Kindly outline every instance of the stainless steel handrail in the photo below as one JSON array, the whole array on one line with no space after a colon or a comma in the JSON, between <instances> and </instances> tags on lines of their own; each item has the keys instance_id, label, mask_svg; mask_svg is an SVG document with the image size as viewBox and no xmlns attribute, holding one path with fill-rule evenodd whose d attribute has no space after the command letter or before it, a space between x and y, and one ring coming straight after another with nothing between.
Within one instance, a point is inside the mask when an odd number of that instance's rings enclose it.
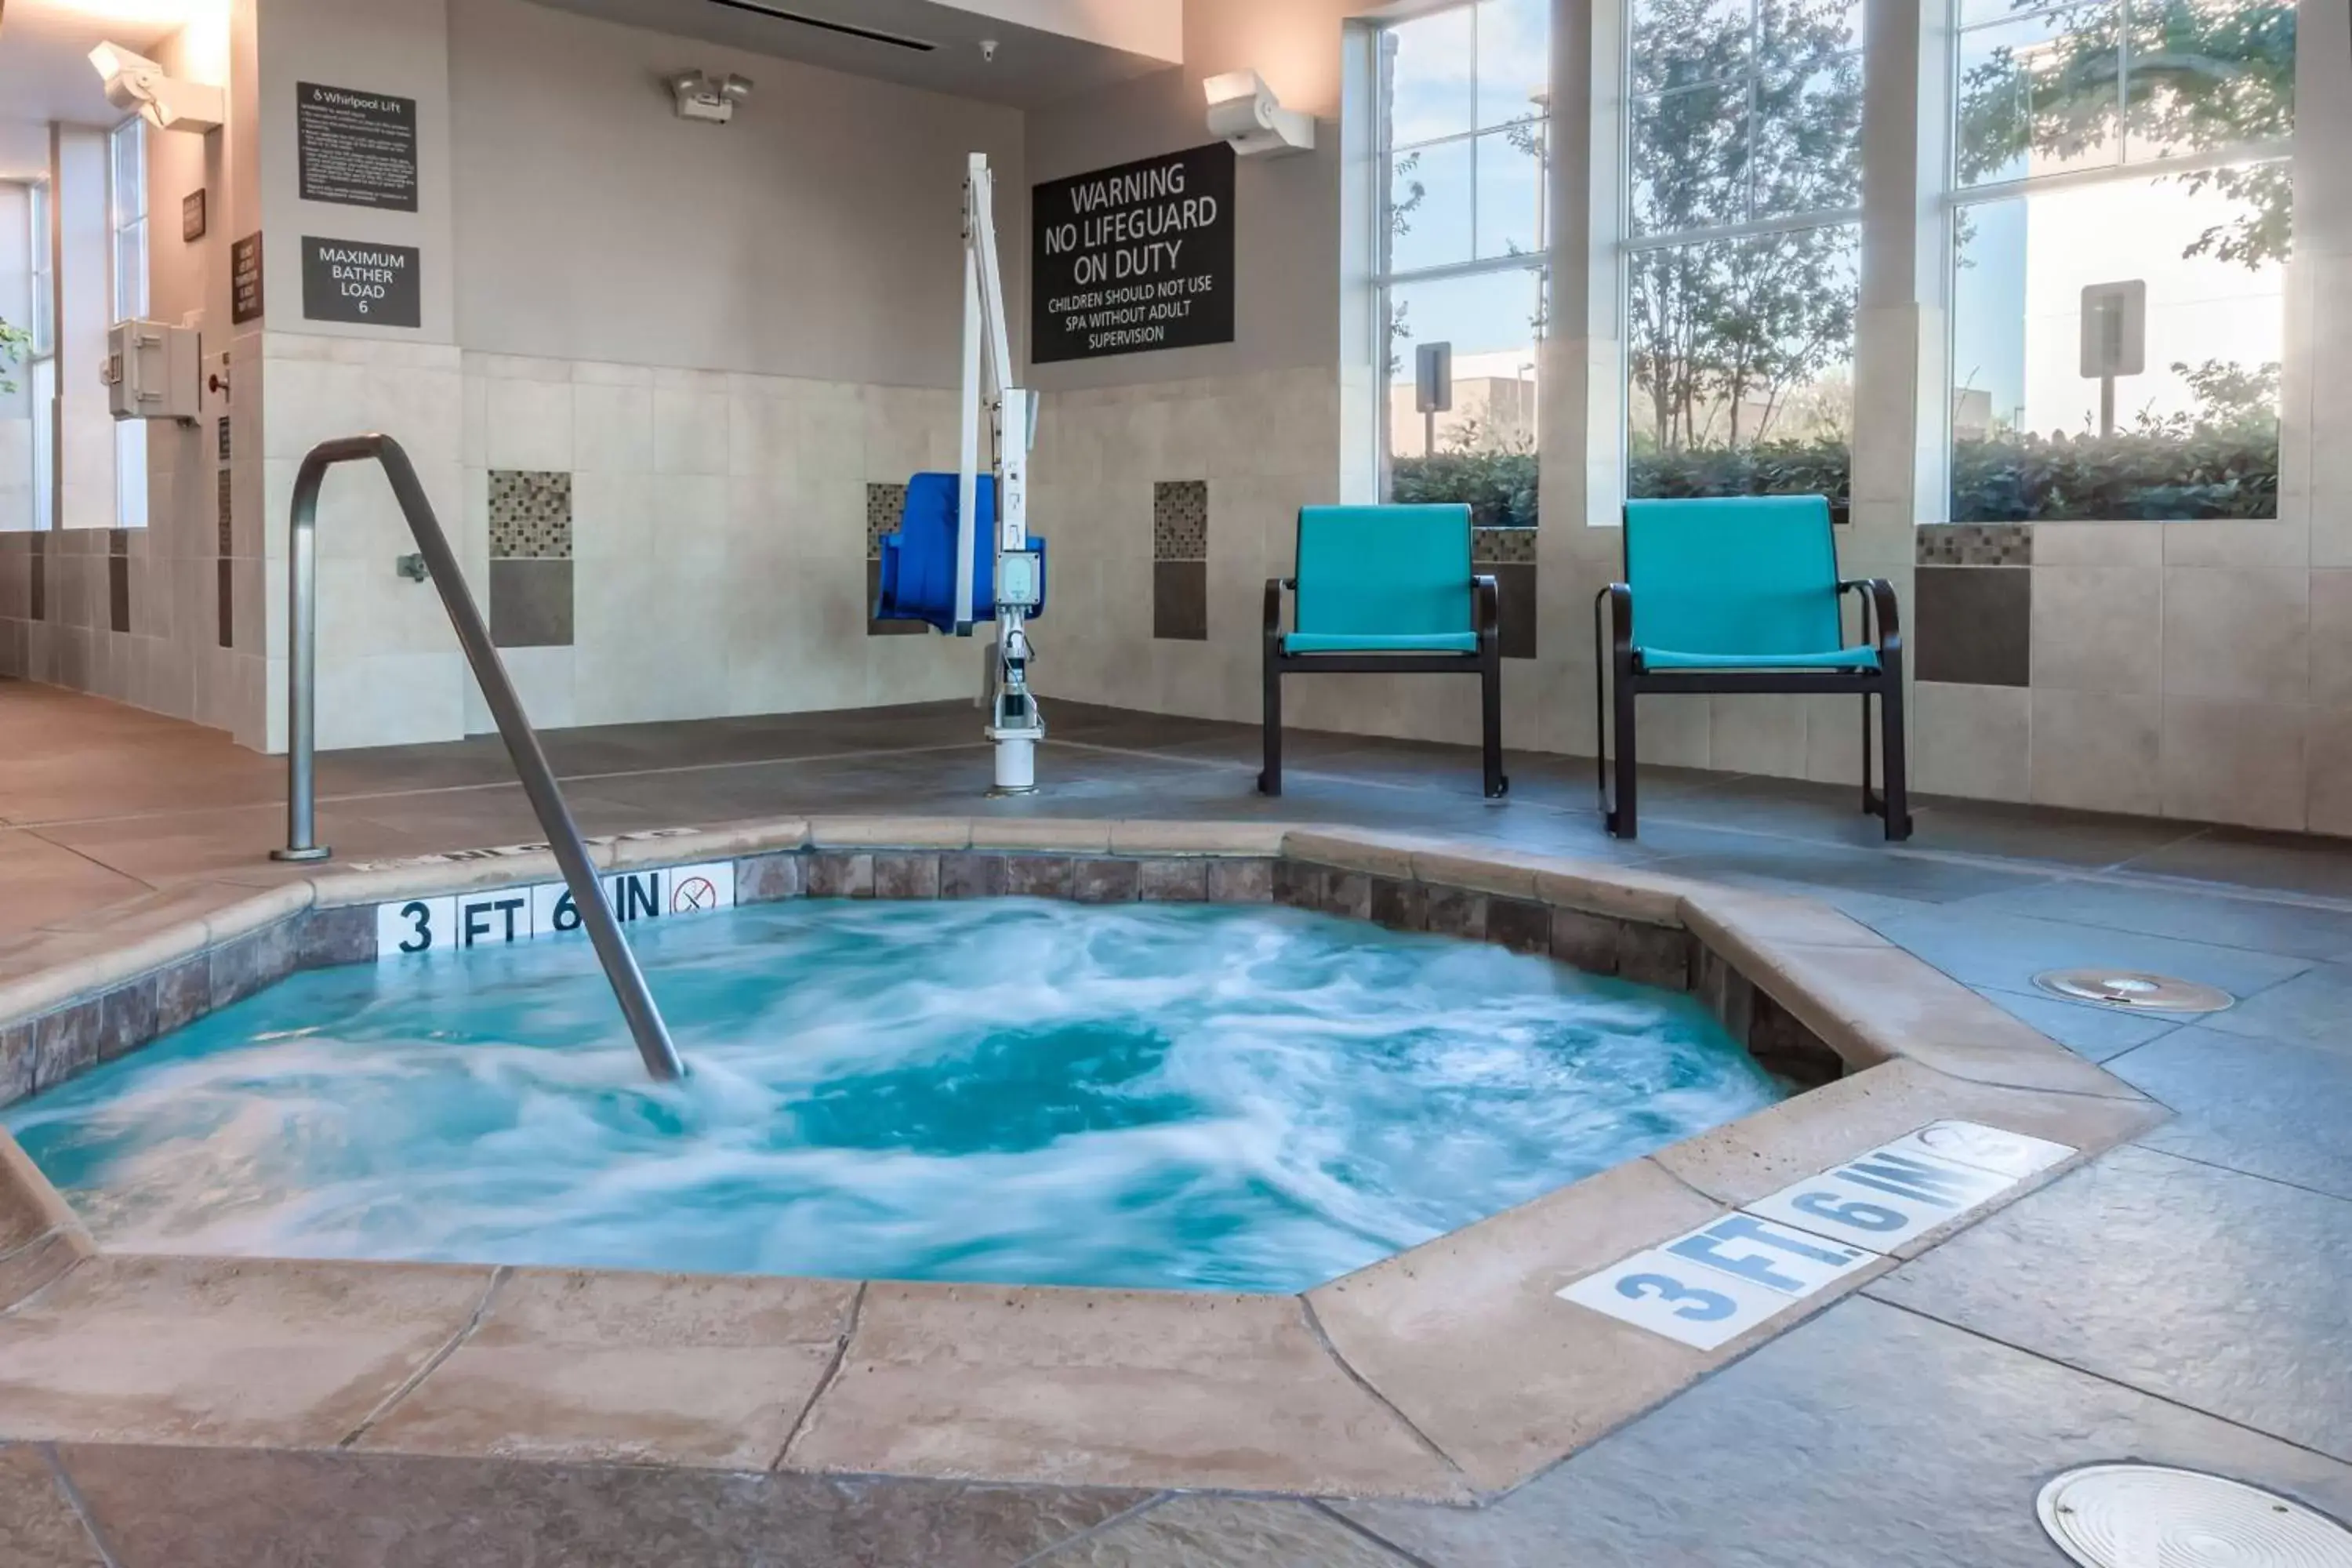
<instances>
[{"instance_id":1,"label":"stainless steel handrail","mask_svg":"<svg viewBox=\"0 0 2352 1568\"><path fill-rule=\"evenodd\" d=\"M530 723L414 468L398 441L381 433L321 442L305 457L296 476L290 516L289 661L289 845L272 857L291 861L324 860L331 851L316 842L315 803L316 517L320 489L329 468L371 458L380 463L408 523L584 925L651 1077L666 1082L683 1076L683 1064L637 963L600 888L593 866L534 730Z\"/></svg>"}]
</instances>

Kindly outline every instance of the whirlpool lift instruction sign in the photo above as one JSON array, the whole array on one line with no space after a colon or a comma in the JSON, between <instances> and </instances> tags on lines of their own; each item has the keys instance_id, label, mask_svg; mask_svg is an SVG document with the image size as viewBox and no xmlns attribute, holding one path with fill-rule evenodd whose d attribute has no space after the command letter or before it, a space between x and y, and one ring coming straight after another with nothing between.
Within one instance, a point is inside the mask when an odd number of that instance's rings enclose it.
<instances>
[{"instance_id":1,"label":"whirlpool lift instruction sign","mask_svg":"<svg viewBox=\"0 0 2352 1568\"><path fill-rule=\"evenodd\" d=\"M416 213L418 170L415 100L300 81L298 85L298 150L299 193L301 199Z\"/></svg>"},{"instance_id":2,"label":"whirlpool lift instruction sign","mask_svg":"<svg viewBox=\"0 0 2352 1568\"><path fill-rule=\"evenodd\" d=\"M421 291L418 284L418 249L305 236L302 241L303 302L306 319L415 329L421 325Z\"/></svg>"},{"instance_id":3,"label":"whirlpool lift instruction sign","mask_svg":"<svg viewBox=\"0 0 2352 1568\"><path fill-rule=\"evenodd\" d=\"M1218 143L1037 185L1033 190L1033 363L1052 363L1234 341L1234 154L1229 144Z\"/></svg>"}]
</instances>

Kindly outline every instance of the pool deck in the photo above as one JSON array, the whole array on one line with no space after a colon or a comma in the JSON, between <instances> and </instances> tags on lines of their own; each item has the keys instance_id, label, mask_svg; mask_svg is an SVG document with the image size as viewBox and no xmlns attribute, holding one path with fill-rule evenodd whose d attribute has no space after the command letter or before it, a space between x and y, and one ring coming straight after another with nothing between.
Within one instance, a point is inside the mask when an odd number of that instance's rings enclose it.
<instances>
[{"instance_id":1,"label":"pool deck","mask_svg":"<svg viewBox=\"0 0 2352 1568\"><path fill-rule=\"evenodd\" d=\"M808 813L1343 823L1823 900L2170 1110L2083 1144L2120 1143L1943 1243L1894 1261L1793 1329L1738 1344L1699 1380L1531 1478L1465 1481L1484 1500L1448 1507L1370 1475L1396 1428L1381 1376L1329 1394L1369 1413L1359 1477L1307 1474L1249 1487L1312 1498L1167 1490L1143 1471L1123 1485L1006 1484L769 1469L774 1451L679 1465L442 1457L366 1419L404 1410L353 1372L354 1423L273 1449L106 1440L0 1446L0 1564L521 1562L905 1563L2055 1564L2031 1513L2039 1483L2069 1464L2130 1457L2215 1468L2352 1516L2352 845L1931 800L1912 845L1883 847L1843 789L1661 771L1650 779L1643 841L1619 846L1598 831L1588 763L1517 755L1508 803L1479 800L1472 752L1333 736L1293 736L1286 797L1255 796L1254 732L1230 726L1054 705L1037 800L983 802L988 754L961 706L558 733L548 745L592 834ZM305 879L260 858L282 826L280 767L191 727L40 688L0 687L0 976ZM538 836L494 740L322 758L322 827L346 863L528 840ZM694 1409L722 1404L749 1352L723 1331L756 1316L775 1376L827 1359L847 1314L884 1340L899 1314L935 1333L942 1288L792 1286L790 1300L634 1308L709 1344ZM386 1308L385 1333L448 1342L445 1315L477 1331L458 1353L593 1363L560 1273L415 1270L415 1299ZM2032 994L2033 972L2092 963L2152 969L2223 986L2240 1005L2187 1024L2069 1005ZM925 1443L957 1427L923 1409L920 1335L898 1347L908 1375L833 1470L926 1470ZM1314 1323L1216 1329L1276 1360L1349 1331L1326 1312ZM1288 1403L1251 1414L1253 1377L1238 1365L1203 1434L1308 1415ZM1475 1410L1506 1408L1527 1370L1500 1357ZM1618 1214L1676 1201L1715 1213L1687 1184L1603 1205ZM1475 1429L1426 1435L1441 1452L1478 1448ZM242 1352L247 1376L269 1380L267 1341ZM287 1302L287 1332L335 1310ZM267 1268L248 1268L235 1289L268 1297ZM1080 1333L1045 1324L1038 1343L1065 1348Z\"/></svg>"}]
</instances>

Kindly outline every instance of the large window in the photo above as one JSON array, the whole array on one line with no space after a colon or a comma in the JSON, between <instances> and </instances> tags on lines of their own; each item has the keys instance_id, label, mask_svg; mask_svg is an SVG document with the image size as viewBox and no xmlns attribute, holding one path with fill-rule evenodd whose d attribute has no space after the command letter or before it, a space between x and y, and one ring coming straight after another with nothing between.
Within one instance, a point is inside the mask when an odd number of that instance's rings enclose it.
<instances>
[{"instance_id":1,"label":"large window","mask_svg":"<svg viewBox=\"0 0 2352 1568\"><path fill-rule=\"evenodd\" d=\"M1863 24L1861 0L1631 0L1627 55L1625 300L1627 493L1633 497L1797 491L1846 497L1853 415L1853 364L1858 285Z\"/></svg>"},{"instance_id":2,"label":"large window","mask_svg":"<svg viewBox=\"0 0 2352 1568\"><path fill-rule=\"evenodd\" d=\"M112 242L111 287L112 317L116 321L145 317L149 307L148 189L145 170L145 121L135 117L116 127L110 138L110 210ZM147 431L143 420L120 420L115 426L117 527L145 527L148 510Z\"/></svg>"},{"instance_id":3,"label":"large window","mask_svg":"<svg viewBox=\"0 0 2352 1568\"><path fill-rule=\"evenodd\" d=\"M2293 0L2091 0L2053 5L2024 0L1955 0L1951 453L1951 515L1955 521L2275 516L2284 268L2289 247L2295 14Z\"/></svg>"},{"instance_id":4,"label":"large window","mask_svg":"<svg viewBox=\"0 0 2352 1568\"><path fill-rule=\"evenodd\" d=\"M1379 215L1379 291L1388 372L1382 450L1388 492L1393 500L1467 501L1482 525L1533 525L1537 516L1538 342L1543 329L1548 235L1549 0L1467 0L1463 4L1385 26L1379 32L1379 141L1384 174ZM1441 344L1450 353L1451 385L1440 406L1423 407L1416 369L1422 352Z\"/></svg>"}]
</instances>

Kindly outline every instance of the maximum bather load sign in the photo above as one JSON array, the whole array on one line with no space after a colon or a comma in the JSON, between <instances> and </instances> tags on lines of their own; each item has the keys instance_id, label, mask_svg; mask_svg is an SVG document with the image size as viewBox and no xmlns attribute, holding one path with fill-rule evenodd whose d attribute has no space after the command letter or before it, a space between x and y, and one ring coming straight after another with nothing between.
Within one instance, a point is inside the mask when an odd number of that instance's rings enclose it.
<instances>
[{"instance_id":1,"label":"maximum bather load sign","mask_svg":"<svg viewBox=\"0 0 2352 1568\"><path fill-rule=\"evenodd\" d=\"M421 323L421 291L418 277L419 251L414 247L381 245L306 236L302 240L303 314L308 320L416 329Z\"/></svg>"},{"instance_id":2,"label":"maximum bather load sign","mask_svg":"<svg viewBox=\"0 0 2352 1568\"><path fill-rule=\"evenodd\" d=\"M1033 363L1052 363L1234 341L1234 153L1220 142L1037 185L1033 189Z\"/></svg>"}]
</instances>

